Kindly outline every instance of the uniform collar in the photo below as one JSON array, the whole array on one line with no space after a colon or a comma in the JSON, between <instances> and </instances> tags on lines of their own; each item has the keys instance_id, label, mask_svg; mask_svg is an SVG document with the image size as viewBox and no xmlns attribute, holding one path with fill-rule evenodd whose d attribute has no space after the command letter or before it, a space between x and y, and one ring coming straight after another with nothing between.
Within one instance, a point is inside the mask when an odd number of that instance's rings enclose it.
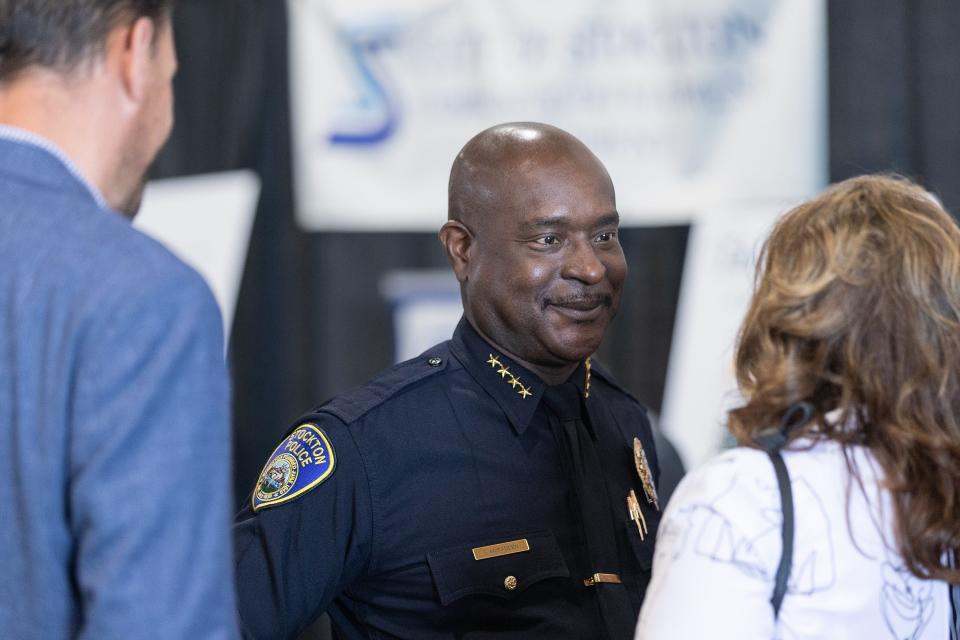
<instances>
[{"instance_id":1,"label":"uniform collar","mask_svg":"<svg viewBox=\"0 0 960 640\"><path fill-rule=\"evenodd\" d=\"M517 433L522 434L526 429L540 404L546 384L541 378L488 343L474 328L466 318L462 317L454 333L451 343L451 351L475 380L494 400L500 407ZM583 394L585 389L586 369L583 362L569 378Z\"/></svg>"}]
</instances>

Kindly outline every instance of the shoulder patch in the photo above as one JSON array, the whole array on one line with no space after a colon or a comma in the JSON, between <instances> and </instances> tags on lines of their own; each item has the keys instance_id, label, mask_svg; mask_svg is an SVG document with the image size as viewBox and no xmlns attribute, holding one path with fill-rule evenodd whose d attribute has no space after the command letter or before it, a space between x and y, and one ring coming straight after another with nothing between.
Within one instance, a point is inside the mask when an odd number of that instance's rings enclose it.
<instances>
[{"instance_id":1,"label":"shoulder patch","mask_svg":"<svg viewBox=\"0 0 960 640\"><path fill-rule=\"evenodd\" d=\"M323 429L312 423L303 423L294 429L280 444L271 455L258 478L252 497L252 506L254 511L269 506L286 502L314 488L330 477L334 471L336 462L335 454L329 439Z\"/></svg>"}]
</instances>

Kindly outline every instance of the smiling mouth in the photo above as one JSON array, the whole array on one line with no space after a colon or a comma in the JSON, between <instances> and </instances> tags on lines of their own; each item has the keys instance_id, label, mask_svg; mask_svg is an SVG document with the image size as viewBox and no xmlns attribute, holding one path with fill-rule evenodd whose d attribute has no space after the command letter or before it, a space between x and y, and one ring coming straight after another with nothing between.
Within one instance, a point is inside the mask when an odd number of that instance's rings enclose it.
<instances>
[{"instance_id":1,"label":"smiling mouth","mask_svg":"<svg viewBox=\"0 0 960 640\"><path fill-rule=\"evenodd\" d=\"M549 298L545 303L544 307L552 307L559 312L576 320L592 320L599 316L605 308L610 307L612 303L611 297L607 295L596 295L572 298L551 300Z\"/></svg>"}]
</instances>

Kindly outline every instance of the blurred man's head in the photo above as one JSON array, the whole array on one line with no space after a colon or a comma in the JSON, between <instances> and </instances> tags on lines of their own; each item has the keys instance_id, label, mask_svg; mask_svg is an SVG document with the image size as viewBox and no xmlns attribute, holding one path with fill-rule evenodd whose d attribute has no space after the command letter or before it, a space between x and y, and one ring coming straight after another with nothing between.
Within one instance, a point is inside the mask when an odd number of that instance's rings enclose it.
<instances>
[{"instance_id":1,"label":"blurred man's head","mask_svg":"<svg viewBox=\"0 0 960 640\"><path fill-rule=\"evenodd\" d=\"M627 266L618 239L619 219L612 182L603 165L582 142L558 128L538 123L509 123L483 131L468 142L454 161L449 181L449 220L441 231L441 238L460 283L466 317L480 333L504 352L528 364L548 380L556 373L560 378L598 348L608 324L616 313Z\"/></svg>"},{"instance_id":2,"label":"blurred man's head","mask_svg":"<svg viewBox=\"0 0 960 640\"><path fill-rule=\"evenodd\" d=\"M57 143L102 192L109 205L131 217L139 207L146 171L167 138L172 126L172 79L177 67L170 22L171 0L0 0L0 122L26 128Z\"/></svg>"}]
</instances>

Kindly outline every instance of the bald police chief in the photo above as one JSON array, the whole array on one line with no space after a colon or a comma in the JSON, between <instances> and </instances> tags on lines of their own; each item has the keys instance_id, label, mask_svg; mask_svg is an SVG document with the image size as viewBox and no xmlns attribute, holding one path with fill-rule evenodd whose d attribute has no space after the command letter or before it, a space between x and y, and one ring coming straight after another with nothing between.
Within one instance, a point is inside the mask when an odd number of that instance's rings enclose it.
<instances>
[{"instance_id":1,"label":"bald police chief","mask_svg":"<svg viewBox=\"0 0 960 640\"><path fill-rule=\"evenodd\" d=\"M655 485L659 472L646 410L591 359L616 312L627 270L618 235L619 220L611 178L598 158L578 139L555 127L534 123L511 123L488 128L469 141L455 158L449 181L449 217L439 236L460 285L464 314L451 339L310 411L292 424L290 434L274 450L235 525L239 607L244 633L251 638L291 638L326 611L339 638L630 638L648 581L659 510Z\"/></svg>"}]
</instances>

